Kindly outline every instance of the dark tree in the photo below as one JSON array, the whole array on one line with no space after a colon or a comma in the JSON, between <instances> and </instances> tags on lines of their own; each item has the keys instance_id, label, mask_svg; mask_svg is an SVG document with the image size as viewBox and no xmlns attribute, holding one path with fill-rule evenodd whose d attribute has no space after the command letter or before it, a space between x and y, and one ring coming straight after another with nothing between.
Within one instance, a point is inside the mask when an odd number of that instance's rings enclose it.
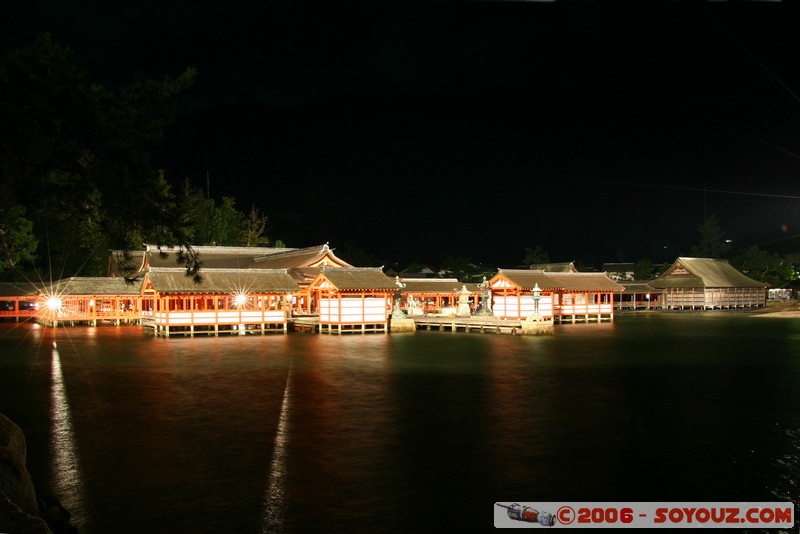
<instances>
[{"instance_id":1,"label":"dark tree","mask_svg":"<svg viewBox=\"0 0 800 534\"><path fill-rule=\"evenodd\" d=\"M97 83L72 63L72 52L46 34L38 37L32 45L10 52L0 63L0 174L3 185L0 210L17 205L25 206L38 244L39 269L52 268L52 276L105 274L109 249L140 248L143 241L168 244L185 243L184 225L167 182L151 165L150 152L163 138L165 128L171 120L175 96L194 82L195 70L188 69L177 77L165 77L158 81L139 78L116 94Z\"/></svg>"},{"instance_id":2,"label":"dark tree","mask_svg":"<svg viewBox=\"0 0 800 534\"><path fill-rule=\"evenodd\" d=\"M797 273L791 263L782 259L777 253L769 253L756 246L752 246L731 258L729 263L748 276L758 281L769 283L773 287L783 287L788 282L797 279Z\"/></svg>"},{"instance_id":3,"label":"dark tree","mask_svg":"<svg viewBox=\"0 0 800 534\"><path fill-rule=\"evenodd\" d=\"M634 273L633 275L635 280L648 280L654 278L655 272L655 267L650 259L640 259L635 262L634 267Z\"/></svg>"},{"instance_id":4,"label":"dark tree","mask_svg":"<svg viewBox=\"0 0 800 534\"><path fill-rule=\"evenodd\" d=\"M697 230L700 235L700 242L692 248L691 254L696 257L715 258L719 259L725 257L730 248L729 244L725 239L725 232L721 229L719 219L714 215L710 215L703 223L697 226Z\"/></svg>"},{"instance_id":5,"label":"dark tree","mask_svg":"<svg viewBox=\"0 0 800 534\"><path fill-rule=\"evenodd\" d=\"M442 266L443 269L446 273L446 277L454 277L462 282L467 282L471 281L472 277L477 271L468 258L460 257L456 257L448 255L444 260Z\"/></svg>"},{"instance_id":6,"label":"dark tree","mask_svg":"<svg viewBox=\"0 0 800 534\"><path fill-rule=\"evenodd\" d=\"M550 262L548 253L544 250L542 246L538 245L533 249L526 247L525 250L526 254L523 260L523 263L528 266L542 264L546 264Z\"/></svg>"}]
</instances>

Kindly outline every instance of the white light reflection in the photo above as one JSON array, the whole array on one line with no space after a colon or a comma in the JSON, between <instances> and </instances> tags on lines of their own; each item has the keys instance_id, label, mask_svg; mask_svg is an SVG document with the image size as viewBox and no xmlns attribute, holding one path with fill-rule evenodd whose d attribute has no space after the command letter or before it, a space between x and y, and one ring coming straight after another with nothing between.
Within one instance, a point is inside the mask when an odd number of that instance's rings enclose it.
<instances>
[{"instance_id":1,"label":"white light reflection","mask_svg":"<svg viewBox=\"0 0 800 534\"><path fill-rule=\"evenodd\" d=\"M281 532L285 530L285 485L284 481L286 472L286 450L288 438L288 420L290 385L292 370L291 364L287 377L275 439L271 464L267 484L265 499L263 534Z\"/></svg>"},{"instance_id":2,"label":"white light reflection","mask_svg":"<svg viewBox=\"0 0 800 534\"><path fill-rule=\"evenodd\" d=\"M78 523L77 518L84 513L83 482L83 476L76 449L68 399L64 385L59 352L54 348L52 352L51 376L52 380L51 411L52 436L51 440L54 480L54 489L56 496L65 508L71 512L73 524Z\"/></svg>"}]
</instances>

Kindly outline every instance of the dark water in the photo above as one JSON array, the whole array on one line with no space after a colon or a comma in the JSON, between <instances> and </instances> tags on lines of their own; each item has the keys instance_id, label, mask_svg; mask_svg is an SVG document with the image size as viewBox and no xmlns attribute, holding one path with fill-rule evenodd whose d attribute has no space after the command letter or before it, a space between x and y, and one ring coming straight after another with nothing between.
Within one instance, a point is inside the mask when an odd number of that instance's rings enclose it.
<instances>
[{"instance_id":1,"label":"dark water","mask_svg":"<svg viewBox=\"0 0 800 534\"><path fill-rule=\"evenodd\" d=\"M800 495L800 320L755 318L732 314L619 315L615 323L557 326L552 338L436 332L337 336L310 334L156 340L136 327L47 329L9 324L0 325L0 409L21 426L29 439L28 466L40 491L55 493L70 510L81 533L199 532L400 531L461 527L493 528L494 502L617 501L799 501Z\"/></svg>"}]
</instances>

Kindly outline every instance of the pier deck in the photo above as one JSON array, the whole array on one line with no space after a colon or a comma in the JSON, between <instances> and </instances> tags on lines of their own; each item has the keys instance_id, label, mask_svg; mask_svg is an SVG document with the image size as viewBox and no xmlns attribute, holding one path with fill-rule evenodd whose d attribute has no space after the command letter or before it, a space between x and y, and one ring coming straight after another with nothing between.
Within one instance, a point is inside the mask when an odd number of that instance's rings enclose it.
<instances>
[{"instance_id":1,"label":"pier deck","mask_svg":"<svg viewBox=\"0 0 800 534\"><path fill-rule=\"evenodd\" d=\"M486 317L445 317L423 316L421 317L413 317L417 330L423 330L450 331L455 332L459 331L468 332L493 333L509 333L513 335L517 335L522 333L522 321L513 319L505 319L488 316Z\"/></svg>"},{"instance_id":2,"label":"pier deck","mask_svg":"<svg viewBox=\"0 0 800 534\"><path fill-rule=\"evenodd\" d=\"M414 321L416 330L464 332L497 333L505 333L516 335L522 335L522 322L518 320L489 317L449 317L422 316L410 318ZM320 324L317 316L303 316L289 318L290 330L296 332L320 332ZM361 333L361 328L354 328L351 332Z\"/></svg>"}]
</instances>

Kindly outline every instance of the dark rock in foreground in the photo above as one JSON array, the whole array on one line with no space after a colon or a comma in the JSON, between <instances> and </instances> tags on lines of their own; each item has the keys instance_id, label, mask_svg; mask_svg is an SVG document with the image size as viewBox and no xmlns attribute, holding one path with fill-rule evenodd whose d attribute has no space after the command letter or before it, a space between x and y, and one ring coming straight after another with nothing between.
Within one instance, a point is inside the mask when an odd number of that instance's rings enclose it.
<instances>
[{"instance_id":1,"label":"dark rock in foreground","mask_svg":"<svg viewBox=\"0 0 800 534\"><path fill-rule=\"evenodd\" d=\"M24 435L21 429L4 415L0 413L0 532L19 534L77 534L77 529L69 523L69 514L55 498L38 496L26 466L26 444Z\"/></svg>"}]
</instances>

